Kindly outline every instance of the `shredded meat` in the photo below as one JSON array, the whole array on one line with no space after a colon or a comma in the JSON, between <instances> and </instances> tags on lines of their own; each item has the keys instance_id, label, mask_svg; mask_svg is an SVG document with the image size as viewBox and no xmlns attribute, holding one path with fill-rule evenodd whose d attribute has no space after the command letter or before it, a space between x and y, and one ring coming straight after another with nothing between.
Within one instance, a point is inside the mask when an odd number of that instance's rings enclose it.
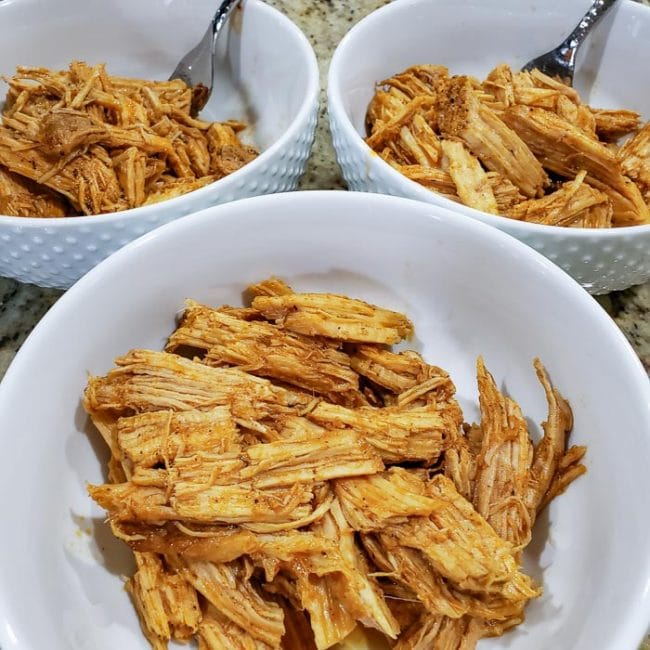
<instances>
[{"instance_id":1,"label":"shredded meat","mask_svg":"<svg viewBox=\"0 0 650 650\"><path fill-rule=\"evenodd\" d=\"M193 90L180 81L149 81L108 76L104 65L91 66L75 60L66 71L54 71L43 68L19 67L14 76L8 79L9 89L0 127L0 211L15 216L52 217L101 214L145 205L172 198L199 188L237 170L257 156L255 149L242 143L237 135L245 126L238 122L212 123L197 118L192 111Z\"/></svg>"},{"instance_id":2,"label":"shredded meat","mask_svg":"<svg viewBox=\"0 0 650 650\"><path fill-rule=\"evenodd\" d=\"M480 358L477 367L481 423L465 424L450 375L412 350L394 351L387 346L413 334L413 324L402 314L344 296L296 292L278 277L248 287L248 307L210 307L189 301L164 351L131 350L105 376L89 378L83 403L110 451L108 482L87 487L91 497L106 511L112 532L135 553L136 570L126 583L146 638L155 650L164 650L171 641L196 641L202 650L311 650L394 647L404 650L472 650L480 638L503 634L523 620L526 604L541 594L541 588L522 569L522 557L538 513L584 472L585 447L566 447L573 415L538 359L533 362L549 406L542 439L534 445L523 413L514 399L502 393ZM426 86L432 94L445 77L440 70L413 70L393 87L406 95ZM509 181L493 173L484 176L507 190ZM66 138L52 135L52 146L65 147Z\"/></svg>"},{"instance_id":3,"label":"shredded meat","mask_svg":"<svg viewBox=\"0 0 650 650\"><path fill-rule=\"evenodd\" d=\"M426 65L414 66L379 83L367 110L367 143L379 156L407 178L451 200L482 211L532 223L565 227L606 228L650 223L649 124L639 130L640 115L634 111L593 108L582 102L577 90L537 70L514 72L507 64L499 64L481 82L469 76L451 76L444 66ZM631 138L619 147L616 141L631 134ZM557 176L567 181L559 188Z\"/></svg>"}]
</instances>

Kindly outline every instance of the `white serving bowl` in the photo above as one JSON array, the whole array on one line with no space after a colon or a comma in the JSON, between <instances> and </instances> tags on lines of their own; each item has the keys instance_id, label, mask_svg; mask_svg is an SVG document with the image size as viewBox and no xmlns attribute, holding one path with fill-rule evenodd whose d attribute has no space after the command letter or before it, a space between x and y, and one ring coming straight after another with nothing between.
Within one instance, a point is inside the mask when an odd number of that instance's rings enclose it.
<instances>
[{"instance_id":1,"label":"white serving bowl","mask_svg":"<svg viewBox=\"0 0 650 650\"><path fill-rule=\"evenodd\" d=\"M312 145L318 110L319 75L316 57L306 37L289 19L260 0L244 0L241 10L233 13L230 30L219 37L217 74L213 96L201 115L211 120L243 119L251 126L241 137L261 149L261 155L242 169L203 188L162 203L106 215L59 219L0 217L0 275L43 286L67 288L101 260L131 240L164 223L209 206L251 196L295 189L304 170ZM18 64L64 69L74 59L106 64L109 74L166 80L178 62L202 37L218 5L212 0L84 0L21 0L0 3L0 74L11 75ZM0 82L0 97L4 98L7 86Z\"/></svg>"},{"instance_id":2,"label":"white serving bowl","mask_svg":"<svg viewBox=\"0 0 650 650\"><path fill-rule=\"evenodd\" d=\"M451 373L467 420L478 418L474 360L481 353L497 381L515 397L533 423L546 418L546 403L530 362L539 354L555 383L571 402L576 417L572 443L588 445L587 471L539 520L527 559L528 570L544 584L544 595L527 608L526 623L502 638L480 642L480 649L635 650L650 617L650 495L646 486L650 458L650 384L628 342L597 303L561 270L530 248L496 230L433 205L386 196L338 192L303 192L254 198L212 208L149 233L102 262L57 302L24 344L0 386L0 493L4 495L0 560L0 646L3 650L148 648L119 576L130 571L123 546L112 538L101 511L86 494L87 482L102 482L105 453L79 402L89 373L105 374L115 357L134 347L161 349L187 296L211 304L240 304L244 286L275 273L299 290L341 292L408 313L417 333L409 345Z\"/></svg>"},{"instance_id":3,"label":"white serving bowl","mask_svg":"<svg viewBox=\"0 0 650 650\"><path fill-rule=\"evenodd\" d=\"M532 224L490 214L459 204L433 192L406 178L375 154L364 142L366 109L375 91L376 83L414 64L433 63L448 65L452 74L471 74L483 79L496 64L506 62L516 70L533 57L552 48L562 40L591 4L591 0L566 0L554 3L537 0L396 0L371 14L352 28L339 45L332 59L328 81L328 108L333 141L344 178L351 189L397 195L439 205L501 229L533 247L563 268L593 294L603 293L641 283L650 278L650 226L623 227L609 230L564 228ZM650 46L650 9L630 0L623 0L597 27L580 54L575 84L585 101L596 107L629 108L639 111L646 120L650 118Z\"/></svg>"}]
</instances>

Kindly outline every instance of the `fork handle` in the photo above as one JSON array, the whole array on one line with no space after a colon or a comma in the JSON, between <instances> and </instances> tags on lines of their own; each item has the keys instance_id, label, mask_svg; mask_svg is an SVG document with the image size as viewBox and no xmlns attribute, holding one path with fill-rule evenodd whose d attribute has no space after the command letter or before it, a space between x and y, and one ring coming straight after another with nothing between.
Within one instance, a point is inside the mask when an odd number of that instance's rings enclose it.
<instances>
[{"instance_id":1,"label":"fork handle","mask_svg":"<svg viewBox=\"0 0 650 650\"><path fill-rule=\"evenodd\" d=\"M212 40L212 52L214 57L217 37L222 28L227 21L231 12L237 7L241 0L223 0L217 10L211 24L213 37Z\"/></svg>"},{"instance_id":2,"label":"fork handle","mask_svg":"<svg viewBox=\"0 0 650 650\"><path fill-rule=\"evenodd\" d=\"M594 0L593 4L570 35L566 39L563 44L565 49L570 50L576 50L586 38L592 29L618 0Z\"/></svg>"}]
</instances>

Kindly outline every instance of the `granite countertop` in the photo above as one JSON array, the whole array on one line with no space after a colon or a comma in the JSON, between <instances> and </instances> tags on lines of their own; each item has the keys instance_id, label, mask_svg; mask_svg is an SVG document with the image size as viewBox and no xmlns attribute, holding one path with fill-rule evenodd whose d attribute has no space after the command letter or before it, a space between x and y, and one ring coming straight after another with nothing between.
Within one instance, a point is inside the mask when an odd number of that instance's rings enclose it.
<instances>
[{"instance_id":1,"label":"granite countertop","mask_svg":"<svg viewBox=\"0 0 650 650\"><path fill-rule=\"evenodd\" d=\"M352 25L378 7L387 4L387 0L267 0L269 4L284 12L302 29L313 45L320 64L322 89L326 87L326 76L331 56L336 45ZM0 277L0 379L4 373L18 349L35 325L64 292L36 287ZM650 371L650 282L627 290L599 297L598 301L611 316L627 337L646 368ZM300 189L345 189L334 155L327 123L325 104L325 90L321 94L320 116L313 151L305 174L300 185ZM650 636L640 650L650 650ZM641 0L649 5L650 0Z\"/></svg>"}]
</instances>

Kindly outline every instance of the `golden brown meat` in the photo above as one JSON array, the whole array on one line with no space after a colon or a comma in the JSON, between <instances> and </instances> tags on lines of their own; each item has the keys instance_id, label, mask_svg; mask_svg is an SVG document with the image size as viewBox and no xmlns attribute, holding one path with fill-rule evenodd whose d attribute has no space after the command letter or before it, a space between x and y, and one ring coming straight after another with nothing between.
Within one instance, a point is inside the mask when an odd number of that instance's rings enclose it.
<instances>
[{"instance_id":1,"label":"golden brown meat","mask_svg":"<svg viewBox=\"0 0 650 650\"><path fill-rule=\"evenodd\" d=\"M298 293L275 296L258 296L253 299L252 307L284 329L307 336L321 336L341 341L389 344L396 343L412 334L413 326L407 317L400 313L372 305L359 300L333 294Z\"/></svg>"},{"instance_id":2,"label":"golden brown meat","mask_svg":"<svg viewBox=\"0 0 650 650\"><path fill-rule=\"evenodd\" d=\"M144 632L154 649L167 647L167 642L172 639L188 640L197 630L202 617L196 593L190 584L178 574L165 568L161 559L153 553L135 553L137 572L126 582L126 588L132 598Z\"/></svg>"},{"instance_id":3,"label":"golden brown meat","mask_svg":"<svg viewBox=\"0 0 650 650\"><path fill-rule=\"evenodd\" d=\"M515 90L512 69L506 64L500 64L488 73L486 79L482 82L481 87L484 92L492 96L493 100L489 102L486 97L483 101L499 112L511 105L515 104Z\"/></svg>"},{"instance_id":4,"label":"golden brown meat","mask_svg":"<svg viewBox=\"0 0 650 650\"><path fill-rule=\"evenodd\" d=\"M353 333L371 320L374 330L405 329L411 324L404 316L340 296L298 294L276 277L248 288L255 306L211 309L192 303L169 347L185 353L219 350L219 363L237 363L238 368L213 367L174 354L133 349L104 377L90 378L83 402L110 450L110 484L89 487L90 496L107 511L111 529L136 555L138 570L127 585L152 647L162 650L170 639L197 641L202 649L277 650L424 648L471 650L479 638L502 634L523 620L525 605L541 591L518 565L537 513L584 471L584 447L566 448L571 412L537 360L534 364L550 405L543 439L533 448L519 405L501 393L480 359L478 365L481 425L465 425L450 376L412 351L394 353L386 345L298 333L282 326L297 305L320 318L338 319ZM321 382L331 381L337 362L354 374L369 405L350 407L335 403L336 390L314 395ZM287 375L279 363L286 357L313 382L310 394L287 388ZM243 357L241 344L258 356L272 380L253 376L260 368ZM271 362L262 347L283 349Z\"/></svg>"},{"instance_id":5,"label":"golden brown meat","mask_svg":"<svg viewBox=\"0 0 650 650\"><path fill-rule=\"evenodd\" d=\"M450 174L446 171L437 168L423 167L419 165L402 165L390 159L386 160L405 176L431 190L435 191L451 200L460 201L456 190L456 186Z\"/></svg>"},{"instance_id":6,"label":"golden brown meat","mask_svg":"<svg viewBox=\"0 0 650 650\"><path fill-rule=\"evenodd\" d=\"M547 495L553 484L554 477L561 467L572 467L571 480L585 472L586 468L579 464L573 465L581 459L585 448L572 448L566 451L567 438L573 426L573 416L570 406L566 400L551 383L544 367L539 359L535 359L534 364L537 376L544 389L548 405L548 418L543 424L544 434L542 440L535 446L534 455L526 498L526 504L532 518L547 501ZM567 456L569 460L568 464L562 460Z\"/></svg>"},{"instance_id":7,"label":"golden brown meat","mask_svg":"<svg viewBox=\"0 0 650 650\"><path fill-rule=\"evenodd\" d=\"M483 85L484 89L498 100L494 106L501 112L513 105L520 105L544 109L554 113L572 124L592 139L596 139L596 127L595 118L590 108L582 104L577 92L571 87L554 78L548 76L537 69L513 73L507 65L501 65L491 72Z\"/></svg>"},{"instance_id":8,"label":"golden brown meat","mask_svg":"<svg viewBox=\"0 0 650 650\"><path fill-rule=\"evenodd\" d=\"M356 622L352 614L347 610L341 596L345 587L344 583L339 585L336 576L321 577L315 574L302 562L298 561L293 564L292 568L298 600L302 609L308 612L317 650L329 648L347 637L356 626Z\"/></svg>"},{"instance_id":9,"label":"golden brown meat","mask_svg":"<svg viewBox=\"0 0 650 650\"><path fill-rule=\"evenodd\" d=\"M447 167L450 175L455 183L458 196L465 205L486 212L494 214L498 213L497 203L487 174L477 159L468 152L462 142L451 140L444 140L441 144L444 155L443 167Z\"/></svg>"},{"instance_id":10,"label":"golden brown meat","mask_svg":"<svg viewBox=\"0 0 650 650\"><path fill-rule=\"evenodd\" d=\"M580 129L553 113L542 109L523 106L512 106L504 112L504 120L515 130L541 162L545 168L564 177L573 178L582 170L587 171L587 182L609 195L613 205L613 224L618 225L628 225L650 223L650 209L645 205L638 189L630 180L625 178L614 153L604 145L584 134Z\"/></svg>"},{"instance_id":11,"label":"golden brown meat","mask_svg":"<svg viewBox=\"0 0 650 650\"><path fill-rule=\"evenodd\" d=\"M178 178L167 176L163 176L151 184L149 192L144 202L144 205L149 205L157 203L177 197L189 192L199 189L219 179L221 177L213 174L199 179L191 178Z\"/></svg>"},{"instance_id":12,"label":"golden brown meat","mask_svg":"<svg viewBox=\"0 0 650 650\"><path fill-rule=\"evenodd\" d=\"M490 526L455 489L452 482L439 474L428 484L428 494L438 501L438 508L427 517L412 517L405 523L391 526L383 532L401 545L421 550L429 559L437 571L460 589L473 592L500 596L511 602L522 602L539 595L539 590L534 587L530 578L521 573L513 558L511 546L501 540Z\"/></svg>"},{"instance_id":13,"label":"golden brown meat","mask_svg":"<svg viewBox=\"0 0 650 650\"><path fill-rule=\"evenodd\" d=\"M198 629L198 650L273 650L271 646L255 638L245 629L237 625L213 606L209 604L206 609Z\"/></svg>"},{"instance_id":14,"label":"golden brown meat","mask_svg":"<svg viewBox=\"0 0 650 650\"><path fill-rule=\"evenodd\" d=\"M362 538L364 546L375 564L380 570L408 590L403 597L410 598L424 606L431 616L443 615L452 618L458 618L467 615L495 620L505 620L520 611L521 603L513 603L501 597L489 597L467 593L456 589L436 571L431 562L422 551L397 544L389 537L379 534L363 534Z\"/></svg>"},{"instance_id":15,"label":"golden brown meat","mask_svg":"<svg viewBox=\"0 0 650 650\"><path fill-rule=\"evenodd\" d=\"M443 66L414 66L378 84L378 89L370 103L367 116L368 144L380 157L407 178L451 200L485 212L540 224L594 228L650 224L650 174L646 173L641 133L627 143L627 168L616 163L616 139L637 130L639 115L632 110L594 109L583 103L575 89L537 69L514 73L508 65L502 64L494 68L483 82L467 76L451 76ZM556 191L557 184L549 179L545 170L575 181ZM618 159L622 163L625 154L619 153ZM635 155L630 152L635 145L638 150Z\"/></svg>"},{"instance_id":16,"label":"golden brown meat","mask_svg":"<svg viewBox=\"0 0 650 650\"><path fill-rule=\"evenodd\" d=\"M65 217L71 212L69 204L64 197L46 188L39 186L34 182L27 178L11 172L0 166L0 214L28 217Z\"/></svg>"},{"instance_id":17,"label":"golden brown meat","mask_svg":"<svg viewBox=\"0 0 650 650\"><path fill-rule=\"evenodd\" d=\"M338 557L338 545L332 540L304 529L259 533L234 525L224 526L215 525L185 524L178 522L171 522L164 525L133 524L123 522L112 525L114 534L128 544L132 550L143 553L173 554L191 560L219 563L231 562L245 556L253 557L260 561L265 560L290 564L297 559L316 554L327 554ZM320 516L327 512L332 502L331 498L320 511Z\"/></svg>"},{"instance_id":18,"label":"golden brown meat","mask_svg":"<svg viewBox=\"0 0 650 650\"><path fill-rule=\"evenodd\" d=\"M169 465L170 481L210 485L248 485L262 489L295 485L299 483L320 482L340 477L373 474L383 469L383 464L375 451L354 431L342 429L332 429L317 438L298 440L281 440L249 446L245 450L222 453L212 452L198 452L190 456L178 457Z\"/></svg>"},{"instance_id":19,"label":"golden brown meat","mask_svg":"<svg viewBox=\"0 0 650 650\"><path fill-rule=\"evenodd\" d=\"M209 409L227 404L236 420L258 420L277 408L307 403L307 398L275 386L265 379L255 377L237 369L225 368L214 368L167 353L144 350L134 350L126 355L115 360L117 367L103 377L93 377L89 380L84 397L84 404L88 413L106 412L128 415L136 413L169 409L175 411L198 409Z\"/></svg>"},{"instance_id":20,"label":"golden brown meat","mask_svg":"<svg viewBox=\"0 0 650 650\"><path fill-rule=\"evenodd\" d=\"M482 446L476 462L477 470L474 482L474 506L501 538L511 543L516 550L528 545L532 532L532 521L525 504L533 455L533 447L530 441L526 422L517 403L501 394L481 358L477 362L477 375L481 416Z\"/></svg>"},{"instance_id":21,"label":"golden brown meat","mask_svg":"<svg viewBox=\"0 0 650 650\"><path fill-rule=\"evenodd\" d=\"M171 336L166 347L167 351L173 352L183 345L205 352L204 361L211 366L232 365L255 375L273 378L299 387L307 391L322 394L358 392L358 376L350 366L350 358L330 341L300 335L285 331L269 323L239 319L220 311L189 301L180 326Z\"/></svg>"},{"instance_id":22,"label":"golden brown meat","mask_svg":"<svg viewBox=\"0 0 650 650\"><path fill-rule=\"evenodd\" d=\"M155 475L146 482L136 473L129 483L89 487L90 493L109 513L114 521L147 521L152 523L176 520L203 523L248 524L290 524L295 527L298 521L310 516L311 484L336 478L370 474L383 470L383 464L371 447L352 431L335 430L317 439L298 441L280 441L250 446L245 451L195 451L193 455L165 459L165 469L149 471L148 476Z\"/></svg>"},{"instance_id":23,"label":"golden brown meat","mask_svg":"<svg viewBox=\"0 0 650 650\"><path fill-rule=\"evenodd\" d=\"M514 184L507 178L496 172L488 172L487 176L493 192L496 201L499 215L507 215L511 208L527 199Z\"/></svg>"},{"instance_id":24,"label":"golden brown meat","mask_svg":"<svg viewBox=\"0 0 650 650\"><path fill-rule=\"evenodd\" d=\"M52 159L46 157L32 141L4 126L0 126L0 163L13 172L59 193L77 210L84 214L90 214L124 209L127 205L124 199L108 152L101 145L91 145L86 149L77 150L62 158Z\"/></svg>"},{"instance_id":25,"label":"golden brown meat","mask_svg":"<svg viewBox=\"0 0 650 650\"><path fill-rule=\"evenodd\" d=\"M471 625L472 618L466 617L459 619L452 619L442 616L425 615L409 628L394 647L394 650L474 650L480 637L473 632Z\"/></svg>"},{"instance_id":26,"label":"golden brown meat","mask_svg":"<svg viewBox=\"0 0 650 650\"><path fill-rule=\"evenodd\" d=\"M526 576L520 573L512 555L510 545L501 540L489 525L455 489L452 482L440 474L427 483L397 467L387 472L370 477L340 480L336 482L336 492L347 520L351 527L360 532L382 532L382 543L420 550L427 557L436 571L459 589L482 594L500 596L512 602L525 601L539 594Z\"/></svg>"},{"instance_id":27,"label":"golden brown meat","mask_svg":"<svg viewBox=\"0 0 650 650\"><path fill-rule=\"evenodd\" d=\"M257 296L278 296L292 294L294 292L290 286L280 279L272 276L258 283L249 285L246 289L246 292L251 299Z\"/></svg>"},{"instance_id":28,"label":"golden brown meat","mask_svg":"<svg viewBox=\"0 0 650 650\"><path fill-rule=\"evenodd\" d=\"M435 95L443 90L445 81L448 77L448 70L445 66L439 65L425 64L409 67L404 71L389 78L379 83L379 87L395 88L400 90L406 96L411 99L421 95Z\"/></svg>"},{"instance_id":29,"label":"golden brown meat","mask_svg":"<svg viewBox=\"0 0 650 650\"><path fill-rule=\"evenodd\" d=\"M627 135L634 132L639 128L640 122L640 115L635 111L623 109L614 110L608 109L591 109L595 119L596 131L600 139L609 142L614 142Z\"/></svg>"},{"instance_id":30,"label":"golden brown meat","mask_svg":"<svg viewBox=\"0 0 650 650\"><path fill-rule=\"evenodd\" d=\"M592 228L607 228L612 226L613 206L607 194L596 189L585 182L586 173L583 169L574 179L563 184L558 190L539 199L532 199L519 203L508 210L507 215L516 219L533 223L561 226L566 226Z\"/></svg>"},{"instance_id":31,"label":"golden brown meat","mask_svg":"<svg viewBox=\"0 0 650 650\"><path fill-rule=\"evenodd\" d=\"M428 95L415 97L404 105L400 105L389 121L375 124L372 135L365 141L372 149L379 150L389 141L399 161L403 163L422 164L427 167L434 166L440 156L438 139L430 125L430 113L435 110L436 102L435 96ZM416 137L416 133L423 136L424 140L421 144ZM384 113L390 114L385 108ZM386 97L385 93L379 97Z\"/></svg>"},{"instance_id":32,"label":"golden brown meat","mask_svg":"<svg viewBox=\"0 0 650 650\"><path fill-rule=\"evenodd\" d=\"M412 67L378 84L379 89L370 103L367 114L367 125L371 138L368 143L374 150L389 138L397 157L404 162L408 159L428 167L437 162L440 154L440 149L435 132L436 113L434 101L443 88L449 72L444 66L422 65ZM421 139L429 142L417 142Z\"/></svg>"},{"instance_id":33,"label":"golden brown meat","mask_svg":"<svg viewBox=\"0 0 650 650\"><path fill-rule=\"evenodd\" d=\"M445 453L444 466L444 472L446 477L453 482L456 490L466 499L472 503L474 491L474 485L477 469L477 458L478 452L472 449L471 444L466 436L458 434L451 439L450 444Z\"/></svg>"},{"instance_id":34,"label":"golden brown meat","mask_svg":"<svg viewBox=\"0 0 650 650\"><path fill-rule=\"evenodd\" d=\"M460 426L462 419L462 415L456 402L413 407L407 406L391 406L383 408L364 407L351 409L321 401L305 415L309 420L327 428L349 428L359 433L377 452L386 463L396 463L406 461L424 461L430 464L436 462L447 446L448 441Z\"/></svg>"},{"instance_id":35,"label":"golden brown meat","mask_svg":"<svg viewBox=\"0 0 650 650\"><path fill-rule=\"evenodd\" d=\"M339 574L328 574L324 579L335 582L332 591L336 591L336 585L343 581L343 587L338 596L354 619L365 626L379 630L392 639L397 639L400 629L385 600L377 580L371 576L368 562L355 542L355 532L349 526L344 516L339 502L335 498L328 513L320 520L312 525L312 530L335 542L338 546L342 561Z\"/></svg>"},{"instance_id":36,"label":"golden brown meat","mask_svg":"<svg viewBox=\"0 0 650 650\"><path fill-rule=\"evenodd\" d=\"M541 510L556 497L563 493L572 482L587 471L582 461L586 453L586 446L572 446L564 454L559 461L553 478L551 483L537 509Z\"/></svg>"},{"instance_id":37,"label":"golden brown meat","mask_svg":"<svg viewBox=\"0 0 650 650\"><path fill-rule=\"evenodd\" d=\"M623 144L618 153L617 158L624 173L638 185L642 192L647 203L650 203L650 121L635 135Z\"/></svg>"},{"instance_id":38,"label":"golden brown meat","mask_svg":"<svg viewBox=\"0 0 650 650\"><path fill-rule=\"evenodd\" d=\"M403 393L432 378L441 378L448 379L449 375L444 370L426 363L418 353L411 351L396 353L382 347L370 345L357 345L351 356L351 366L360 375L370 380L374 383L396 394ZM453 383L449 381L452 396L454 392Z\"/></svg>"},{"instance_id":39,"label":"golden brown meat","mask_svg":"<svg viewBox=\"0 0 650 650\"><path fill-rule=\"evenodd\" d=\"M478 157L488 170L497 172L510 180L525 195L529 197L540 196L548 183L548 179L542 167L530 150L515 131L503 122L497 114L480 100L472 82L466 77L454 77L448 83L445 96L441 101L438 119L440 131L445 138L456 137L462 140L473 154Z\"/></svg>"},{"instance_id":40,"label":"golden brown meat","mask_svg":"<svg viewBox=\"0 0 650 650\"><path fill-rule=\"evenodd\" d=\"M372 532L384 529L388 525L403 523L413 516L429 516L438 505L437 501L426 493L426 486L422 480L401 467L394 467L385 472L362 478L338 480L334 487L345 517L350 527L359 532Z\"/></svg>"},{"instance_id":41,"label":"golden brown meat","mask_svg":"<svg viewBox=\"0 0 650 650\"><path fill-rule=\"evenodd\" d=\"M248 633L252 638L273 648L279 648L284 634L283 611L277 604L263 598L258 589L252 584L249 565L244 561L221 564L193 561L180 563L177 571L188 582L218 611L220 615Z\"/></svg>"},{"instance_id":42,"label":"golden brown meat","mask_svg":"<svg viewBox=\"0 0 650 650\"><path fill-rule=\"evenodd\" d=\"M170 411L155 411L118 419L116 432L121 460L127 463L130 468L150 468L162 463L168 464L174 460L177 455L190 455L201 451L222 453L239 450L239 437L230 410L227 406L220 406L208 411L188 411L177 413Z\"/></svg>"},{"instance_id":43,"label":"golden brown meat","mask_svg":"<svg viewBox=\"0 0 650 650\"><path fill-rule=\"evenodd\" d=\"M0 164L15 174L35 182L34 200L51 190L63 201L69 202L76 214L97 214L131 208L173 197L198 188L238 169L258 155L254 149L241 143L237 135L243 125L236 123L209 123L191 116L192 92L182 81L154 82L108 76L103 65L91 67L74 61L66 71L19 67L14 77L8 78L9 90L0 128ZM28 203L5 202L3 210L21 217ZM28 216L41 216L38 203Z\"/></svg>"},{"instance_id":44,"label":"golden brown meat","mask_svg":"<svg viewBox=\"0 0 650 650\"><path fill-rule=\"evenodd\" d=\"M276 525L283 524L304 525L303 520L311 521L313 493L309 486L297 486L293 488L257 489L246 486L223 485L206 486L199 492L186 482L180 482L176 487L171 506L167 486L144 486L129 482L120 484L109 484L88 487L89 494L102 507L107 510L113 522L140 522L156 525L169 521L182 520L191 523L260 524L267 523Z\"/></svg>"}]
</instances>

